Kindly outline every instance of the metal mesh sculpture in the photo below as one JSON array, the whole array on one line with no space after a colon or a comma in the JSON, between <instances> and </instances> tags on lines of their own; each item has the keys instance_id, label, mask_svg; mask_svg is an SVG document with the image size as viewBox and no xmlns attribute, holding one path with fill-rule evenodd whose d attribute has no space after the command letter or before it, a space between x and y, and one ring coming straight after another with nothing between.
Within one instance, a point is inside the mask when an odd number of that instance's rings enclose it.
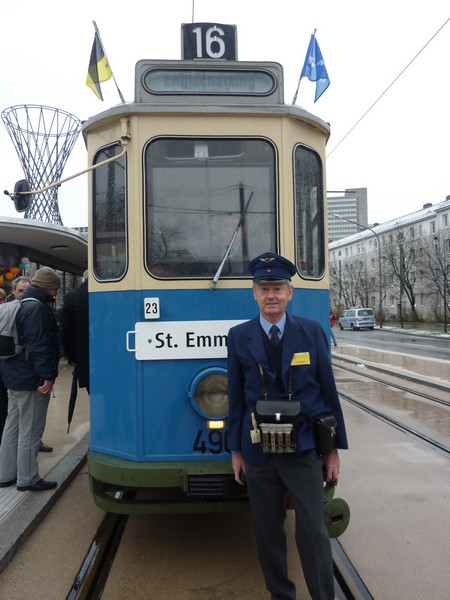
<instances>
[{"instance_id":1,"label":"metal mesh sculpture","mask_svg":"<svg viewBox=\"0 0 450 600\"><path fill-rule=\"evenodd\" d=\"M37 105L18 105L7 108L3 111L1 116L15 147L31 190L38 190L46 187L60 180L63 169L81 130L81 121L73 115L60 109ZM54 187L33 196L24 216L28 218L62 225L58 204L58 187Z\"/></svg>"}]
</instances>

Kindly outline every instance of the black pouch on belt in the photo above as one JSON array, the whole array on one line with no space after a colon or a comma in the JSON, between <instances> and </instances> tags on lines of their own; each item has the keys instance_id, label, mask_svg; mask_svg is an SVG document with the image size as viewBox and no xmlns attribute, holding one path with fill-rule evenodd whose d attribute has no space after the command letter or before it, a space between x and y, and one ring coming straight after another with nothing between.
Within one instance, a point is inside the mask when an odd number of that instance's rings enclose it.
<instances>
[{"instance_id":1,"label":"black pouch on belt","mask_svg":"<svg viewBox=\"0 0 450 600\"><path fill-rule=\"evenodd\" d=\"M331 413L320 415L312 417L310 421L316 448L318 454L324 456L328 454L336 448L336 432L337 422L335 416Z\"/></svg>"}]
</instances>

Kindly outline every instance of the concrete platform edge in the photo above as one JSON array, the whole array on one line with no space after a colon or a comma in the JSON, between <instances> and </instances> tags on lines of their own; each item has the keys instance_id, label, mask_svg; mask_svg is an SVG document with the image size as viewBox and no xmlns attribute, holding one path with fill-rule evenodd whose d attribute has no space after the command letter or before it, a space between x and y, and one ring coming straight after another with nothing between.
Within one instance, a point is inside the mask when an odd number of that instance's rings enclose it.
<instances>
[{"instance_id":1,"label":"concrete platform edge","mask_svg":"<svg viewBox=\"0 0 450 600\"><path fill-rule=\"evenodd\" d=\"M87 433L49 473L45 475L45 479L57 481L59 486L54 490L49 492L17 492L27 494L26 498L18 505L1 525L0 554L0 573L2 572L14 556L61 496L70 483L85 463L90 437L89 433Z\"/></svg>"},{"instance_id":2,"label":"concrete platform edge","mask_svg":"<svg viewBox=\"0 0 450 600\"><path fill-rule=\"evenodd\" d=\"M441 381L438 382L429 377L422 375L415 375L408 371L392 368L390 365L371 362L364 359L353 356L349 356L342 354L338 351L334 350L332 357L342 361L347 362L353 365L356 360L362 363L369 369L383 373L388 369L391 374L405 379L414 383L425 384L431 387L444 390L448 389L450 393L450 386ZM358 367L355 366L354 372L358 374Z\"/></svg>"}]
</instances>

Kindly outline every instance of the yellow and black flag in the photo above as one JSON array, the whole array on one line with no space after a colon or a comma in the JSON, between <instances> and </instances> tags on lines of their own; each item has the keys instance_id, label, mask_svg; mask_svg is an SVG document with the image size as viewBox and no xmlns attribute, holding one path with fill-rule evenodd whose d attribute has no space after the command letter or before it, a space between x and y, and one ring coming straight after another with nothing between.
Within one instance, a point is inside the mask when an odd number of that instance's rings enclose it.
<instances>
[{"instance_id":1,"label":"yellow and black flag","mask_svg":"<svg viewBox=\"0 0 450 600\"><path fill-rule=\"evenodd\" d=\"M92 48L86 82L86 85L91 88L98 98L103 101L100 83L108 80L113 76L104 50L98 32L96 32Z\"/></svg>"}]
</instances>

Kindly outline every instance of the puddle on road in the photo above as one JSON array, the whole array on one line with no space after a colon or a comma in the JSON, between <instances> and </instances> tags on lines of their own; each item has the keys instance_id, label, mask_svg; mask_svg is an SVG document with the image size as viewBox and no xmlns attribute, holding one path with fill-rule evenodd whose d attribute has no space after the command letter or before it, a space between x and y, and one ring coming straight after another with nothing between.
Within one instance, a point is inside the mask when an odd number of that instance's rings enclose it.
<instances>
[{"instance_id":1,"label":"puddle on road","mask_svg":"<svg viewBox=\"0 0 450 600\"><path fill-rule=\"evenodd\" d=\"M351 396L374 409L443 444L447 446L450 435L450 411L449 407L417 396L408 392L402 391L381 383L359 380L355 378L351 381L344 382L337 374L336 381L339 392L346 393Z\"/></svg>"}]
</instances>

